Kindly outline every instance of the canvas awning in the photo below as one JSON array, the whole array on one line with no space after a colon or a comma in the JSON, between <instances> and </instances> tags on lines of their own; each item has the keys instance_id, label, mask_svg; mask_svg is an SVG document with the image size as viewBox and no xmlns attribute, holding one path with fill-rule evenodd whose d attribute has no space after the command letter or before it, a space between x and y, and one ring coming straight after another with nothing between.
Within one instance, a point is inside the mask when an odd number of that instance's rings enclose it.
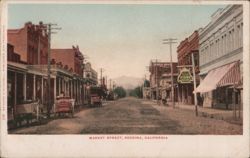
<instances>
[{"instance_id":1,"label":"canvas awning","mask_svg":"<svg viewBox=\"0 0 250 158\"><path fill-rule=\"evenodd\" d=\"M196 89L194 92L198 93L202 93L211 91L217 88L218 87L237 84L240 80L240 68L239 61L238 61L231 63L211 70L210 70L205 78L201 83Z\"/></svg>"}]
</instances>

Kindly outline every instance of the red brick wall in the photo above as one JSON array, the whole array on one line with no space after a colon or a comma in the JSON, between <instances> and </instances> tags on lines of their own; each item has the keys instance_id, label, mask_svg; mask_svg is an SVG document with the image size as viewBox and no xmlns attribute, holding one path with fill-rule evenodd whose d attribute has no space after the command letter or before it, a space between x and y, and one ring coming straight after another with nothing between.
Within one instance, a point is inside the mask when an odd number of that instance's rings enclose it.
<instances>
[{"instance_id":1,"label":"red brick wall","mask_svg":"<svg viewBox=\"0 0 250 158\"><path fill-rule=\"evenodd\" d=\"M178 64L181 65L191 65L192 63L191 53L194 51L198 51L199 49L199 38L198 31L195 31L194 33L187 38L181 42L177 48L178 58ZM196 52L195 56L197 56L196 58L198 59L198 55Z\"/></svg>"},{"instance_id":2,"label":"red brick wall","mask_svg":"<svg viewBox=\"0 0 250 158\"><path fill-rule=\"evenodd\" d=\"M73 48L74 49L51 49L51 59L54 59L56 63L57 63L61 62L63 65L63 67L68 66L68 70L72 68L74 72L80 75L81 77L82 73L82 67L81 69L82 60L78 57L77 52L77 50Z\"/></svg>"},{"instance_id":3,"label":"red brick wall","mask_svg":"<svg viewBox=\"0 0 250 158\"><path fill-rule=\"evenodd\" d=\"M35 25L29 22L25 24L23 28L19 29L12 30L8 30L8 43L14 45L16 52L21 55L21 60L28 63L29 64L47 64L48 46L48 37L46 33L43 36L42 31L43 26L42 23L38 25ZM38 56L39 38L40 40L40 63L38 63Z\"/></svg>"},{"instance_id":4,"label":"red brick wall","mask_svg":"<svg viewBox=\"0 0 250 158\"><path fill-rule=\"evenodd\" d=\"M75 73L74 58L74 53L72 49L51 49L51 59L55 59L55 60L56 63L60 62L64 65L63 66L67 65L69 69L72 68Z\"/></svg>"},{"instance_id":5,"label":"red brick wall","mask_svg":"<svg viewBox=\"0 0 250 158\"><path fill-rule=\"evenodd\" d=\"M15 47L15 51L21 56L21 60L27 62L27 29L25 28L21 28L23 29L15 30L8 30L8 43L9 43Z\"/></svg>"},{"instance_id":6,"label":"red brick wall","mask_svg":"<svg viewBox=\"0 0 250 158\"><path fill-rule=\"evenodd\" d=\"M14 46L9 44L7 44L7 61L17 62L21 62L20 59L20 55L14 52Z\"/></svg>"}]
</instances>

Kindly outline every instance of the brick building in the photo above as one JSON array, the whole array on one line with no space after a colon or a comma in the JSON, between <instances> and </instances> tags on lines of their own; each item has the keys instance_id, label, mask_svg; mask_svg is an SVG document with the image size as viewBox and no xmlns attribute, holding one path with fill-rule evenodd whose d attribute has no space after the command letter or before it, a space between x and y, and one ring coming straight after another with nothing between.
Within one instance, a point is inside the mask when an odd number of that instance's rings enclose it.
<instances>
[{"instance_id":1,"label":"brick building","mask_svg":"<svg viewBox=\"0 0 250 158\"><path fill-rule=\"evenodd\" d=\"M85 82L83 78L83 61L84 59L82 54L78 46L72 46L72 48L64 49L51 49L51 51L52 67L55 68L56 78L56 84L58 88L56 90L56 94L58 95L63 92L65 95L75 99L77 105L82 105L84 102L84 82ZM67 72L69 73L62 73L61 71L57 71L57 69L59 70L59 69Z\"/></svg>"},{"instance_id":2,"label":"brick building","mask_svg":"<svg viewBox=\"0 0 250 158\"><path fill-rule=\"evenodd\" d=\"M22 62L21 59L20 55L15 52L14 51L14 46L8 43L7 46L7 53L8 51L7 56L7 61L10 61L20 63Z\"/></svg>"},{"instance_id":3,"label":"brick building","mask_svg":"<svg viewBox=\"0 0 250 158\"><path fill-rule=\"evenodd\" d=\"M25 24L24 28L13 30L8 30L8 34L7 57L8 60L7 65L7 71L8 103L8 120L12 120L17 112L17 107L23 104L31 103L39 100L45 111L47 110L48 100L48 93L50 93L51 99L50 106L52 110L57 97L63 92L67 96L75 100L75 105L78 106L83 105L84 99L83 94L83 86L84 82L82 66L83 56L78 47L74 47L60 54L59 53L52 52L51 59L50 81L48 81L48 68L47 64L48 38L46 32L43 28L44 24L35 25L29 22ZM52 91L48 92L48 82L50 82L51 90Z\"/></svg>"},{"instance_id":4,"label":"brick building","mask_svg":"<svg viewBox=\"0 0 250 158\"><path fill-rule=\"evenodd\" d=\"M198 30L196 30L187 38L181 42L177 48L178 57L179 75L183 69L185 69L190 72L190 73L193 77L192 64L192 54L194 54L195 71L196 75L196 83L198 86L199 82L199 34ZM179 102L181 102L185 104L194 104L194 98L193 89L194 91L193 85L193 81L191 81L187 83L183 83L179 82L178 84L178 88L179 98L178 97Z\"/></svg>"},{"instance_id":5,"label":"brick building","mask_svg":"<svg viewBox=\"0 0 250 158\"><path fill-rule=\"evenodd\" d=\"M32 22L28 22L26 23L25 23L24 27L19 29L9 29L8 32L8 43L14 46L16 51L20 56L22 61L27 63L28 64L33 65L37 65L47 64L48 46L48 36L45 25L41 22L37 25L30 23Z\"/></svg>"},{"instance_id":6,"label":"brick building","mask_svg":"<svg viewBox=\"0 0 250 158\"><path fill-rule=\"evenodd\" d=\"M201 82L196 91L197 93L201 93L204 99L203 106L206 107L221 108L225 108L230 109L236 104L240 110L242 105L243 89L243 50L243 39L244 35L243 26L243 5L228 5L224 8L219 8L211 17L211 21L201 30L199 35L200 63L199 62L200 70L200 74Z\"/></svg>"},{"instance_id":7,"label":"brick building","mask_svg":"<svg viewBox=\"0 0 250 158\"><path fill-rule=\"evenodd\" d=\"M151 62L149 67L150 75L150 81L151 95L151 99L157 99L157 94L158 96L159 97L163 97L163 96L170 100L171 98L171 63L169 62L163 62L153 61L155 62ZM173 72L174 88L175 100L177 100L177 79L178 73L177 66L177 62L173 62Z\"/></svg>"},{"instance_id":8,"label":"brick building","mask_svg":"<svg viewBox=\"0 0 250 158\"><path fill-rule=\"evenodd\" d=\"M83 75L82 67L83 61L83 56L81 52L80 51L78 46L72 46L72 48L66 49L51 49L51 58L53 61L54 59L56 63L63 63L64 67L68 69L72 69L74 73L75 73L81 76Z\"/></svg>"}]
</instances>

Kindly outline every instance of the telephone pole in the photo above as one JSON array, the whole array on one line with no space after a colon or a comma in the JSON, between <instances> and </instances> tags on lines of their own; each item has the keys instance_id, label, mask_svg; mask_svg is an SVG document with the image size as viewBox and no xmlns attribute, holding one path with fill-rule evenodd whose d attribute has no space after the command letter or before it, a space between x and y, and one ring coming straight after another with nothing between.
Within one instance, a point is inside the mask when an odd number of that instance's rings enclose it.
<instances>
[{"instance_id":1,"label":"telephone pole","mask_svg":"<svg viewBox=\"0 0 250 158\"><path fill-rule=\"evenodd\" d=\"M50 73L51 73L50 70L51 62L50 58L51 46L51 34L55 34L57 32L52 32L52 30L61 30L61 28L55 27L51 27L53 26L57 26L57 24L54 24L50 23L48 24L44 24L47 26L48 34L48 62L47 60L48 64L48 70L47 68L48 81L47 83L48 87L48 94L47 92L48 96L47 111L47 115L48 119L50 116L51 106L52 108L51 103L51 88Z\"/></svg>"},{"instance_id":2,"label":"telephone pole","mask_svg":"<svg viewBox=\"0 0 250 158\"><path fill-rule=\"evenodd\" d=\"M156 95L157 105L159 102L159 94L158 81L159 80L158 75L158 60L156 59L155 71L156 79Z\"/></svg>"},{"instance_id":3,"label":"telephone pole","mask_svg":"<svg viewBox=\"0 0 250 158\"><path fill-rule=\"evenodd\" d=\"M193 77L193 81L194 85L193 83L194 89L194 95L195 109L196 116L198 116L198 113L197 100L196 85L196 80L195 67L194 56L194 52L192 52L192 65Z\"/></svg>"},{"instance_id":4,"label":"telephone pole","mask_svg":"<svg viewBox=\"0 0 250 158\"><path fill-rule=\"evenodd\" d=\"M159 84L158 83L159 78L158 75L158 59L154 59L155 61L156 62L152 62L152 64L154 71L154 73L155 77L154 75L155 80L156 92L156 100L158 104L159 95L158 88Z\"/></svg>"},{"instance_id":5,"label":"telephone pole","mask_svg":"<svg viewBox=\"0 0 250 158\"><path fill-rule=\"evenodd\" d=\"M174 94L174 90L173 77L173 69L172 54L172 44L176 43L178 42L174 42L178 39L169 38L167 39L163 39L163 44L169 44L170 48L170 56L171 70L171 95L172 93L171 97L172 103L173 108L175 108Z\"/></svg>"},{"instance_id":6,"label":"telephone pole","mask_svg":"<svg viewBox=\"0 0 250 158\"><path fill-rule=\"evenodd\" d=\"M102 67L100 70L100 76L101 74L100 79L100 84L102 87L103 81L103 77L102 77L104 70Z\"/></svg>"},{"instance_id":7,"label":"telephone pole","mask_svg":"<svg viewBox=\"0 0 250 158\"><path fill-rule=\"evenodd\" d=\"M109 88L110 86L109 90L110 89L111 92L111 85L112 80L110 79L109 78L110 84Z\"/></svg>"}]
</instances>

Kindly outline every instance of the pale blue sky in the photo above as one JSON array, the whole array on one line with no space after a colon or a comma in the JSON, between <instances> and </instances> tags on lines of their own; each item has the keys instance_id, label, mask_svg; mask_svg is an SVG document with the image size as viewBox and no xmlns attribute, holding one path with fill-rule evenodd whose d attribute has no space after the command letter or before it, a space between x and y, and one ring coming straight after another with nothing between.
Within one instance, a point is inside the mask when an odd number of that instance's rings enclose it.
<instances>
[{"instance_id":1,"label":"pale blue sky","mask_svg":"<svg viewBox=\"0 0 250 158\"><path fill-rule=\"evenodd\" d=\"M37 24L39 21L57 23L62 29L56 34L52 36L52 48L71 48L72 45L78 45L83 53L89 57L87 60L91 62L93 66L98 72L101 67L105 69L104 74L112 78L124 75L128 76L141 77L148 73L146 69L151 59L157 58L161 61L169 61L169 45L162 45L162 39L171 37L178 39L178 43L173 46L173 60L177 61L176 54L176 48L181 40L192 34L195 30L205 26L209 23L211 15L219 8L225 7L225 5L173 5L141 4L139 5L127 4L50 4L9 4L8 17L8 28L19 28L23 26L25 22L30 21Z\"/></svg>"}]
</instances>

